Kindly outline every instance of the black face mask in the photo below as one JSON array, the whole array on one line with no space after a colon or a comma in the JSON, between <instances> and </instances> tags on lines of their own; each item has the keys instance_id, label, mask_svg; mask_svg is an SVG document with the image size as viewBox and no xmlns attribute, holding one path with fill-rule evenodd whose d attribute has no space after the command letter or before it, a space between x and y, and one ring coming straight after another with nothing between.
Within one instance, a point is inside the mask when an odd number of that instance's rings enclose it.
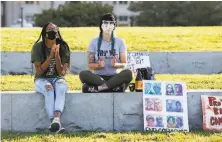
<instances>
[{"instance_id":1,"label":"black face mask","mask_svg":"<svg viewBox=\"0 0 222 142\"><path fill-rule=\"evenodd\" d=\"M57 36L58 33L54 31L48 31L50 32L46 32L46 38L50 40L54 40Z\"/></svg>"}]
</instances>

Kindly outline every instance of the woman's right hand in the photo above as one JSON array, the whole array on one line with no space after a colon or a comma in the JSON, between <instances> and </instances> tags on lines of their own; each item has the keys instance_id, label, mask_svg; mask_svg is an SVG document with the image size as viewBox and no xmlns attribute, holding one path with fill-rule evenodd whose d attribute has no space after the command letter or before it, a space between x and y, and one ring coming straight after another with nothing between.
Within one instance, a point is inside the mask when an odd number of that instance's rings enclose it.
<instances>
[{"instance_id":1,"label":"woman's right hand","mask_svg":"<svg viewBox=\"0 0 222 142\"><path fill-rule=\"evenodd\" d=\"M55 56L56 48L56 44L54 44L51 49L51 51L49 57L52 58ZM55 45L55 46L54 47L54 45Z\"/></svg>"},{"instance_id":2,"label":"woman's right hand","mask_svg":"<svg viewBox=\"0 0 222 142\"><path fill-rule=\"evenodd\" d=\"M98 62L99 69L100 68L104 68L105 66L105 64L104 59L100 59Z\"/></svg>"}]
</instances>

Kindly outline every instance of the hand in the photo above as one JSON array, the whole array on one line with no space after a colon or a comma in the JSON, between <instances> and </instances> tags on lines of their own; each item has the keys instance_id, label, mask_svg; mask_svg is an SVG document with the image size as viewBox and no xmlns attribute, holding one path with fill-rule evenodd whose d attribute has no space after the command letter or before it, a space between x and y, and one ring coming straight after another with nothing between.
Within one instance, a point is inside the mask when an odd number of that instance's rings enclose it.
<instances>
[{"instance_id":1,"label":"hand","mask_svg":"<svg viewBox=\"0 0 222 142\"><path fill-rule=\"evenodd\" d=\"M59 53L60 45L58 45L60 44L56 45L55 50L55 56L58 57L59 57Z\"/></svg>"},{"instance_id":2,"label":"hand","mask_svg":"<svg viewBox=\"0 0 222 142\"><path fill-rule=\"evenodd\" d=\"M112 67L115 67L116 61L116 57L114 56L112 56L112 64L111 62Z\"/></svg>"},{"instance_id":3,"label":"hand","mask_svg":"<svg viewBox=\"0 0 222 142\"><path fill-rule=\"evenodd\" d=\"M54 57L56 50L57 49L53 46L52 45L51 51L49 57L52 58Z\"/></svg>"},{"instance_id":4,"label":"hand","mask_svg":"<svg viewBox=\"0 0 222 142\"><path fill-rule=\"evenodd\" d=\"M104 59L100 59L98 62L99 68L104 68L105 67L105 63Z\"/></svg>"}]
</instances>

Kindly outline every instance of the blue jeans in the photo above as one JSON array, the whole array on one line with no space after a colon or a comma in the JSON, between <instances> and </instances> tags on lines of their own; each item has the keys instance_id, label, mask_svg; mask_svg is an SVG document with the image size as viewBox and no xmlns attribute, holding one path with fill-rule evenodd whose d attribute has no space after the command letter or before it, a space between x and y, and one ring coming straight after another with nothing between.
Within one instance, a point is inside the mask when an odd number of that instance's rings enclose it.
<instances>
[{"instance_id":1,"label":"blue jeans","mask_svg":"<svg viewBox=\"0 0 222 142\"><path fill-rule=\"evenodd\" d=\"M44 95L45 101L45 108L49 117L49 118L51 121L54 117L54 112L57 111L62 112L64 108L65 100L65 95L68 89L68 87L67 83L64 79L58 78L37 78L34 83L34 85L35 91L39 93ZM52 89L48 90L47 91L46 86L50 86L51 84Z\"/></svg>"}]
</instances>

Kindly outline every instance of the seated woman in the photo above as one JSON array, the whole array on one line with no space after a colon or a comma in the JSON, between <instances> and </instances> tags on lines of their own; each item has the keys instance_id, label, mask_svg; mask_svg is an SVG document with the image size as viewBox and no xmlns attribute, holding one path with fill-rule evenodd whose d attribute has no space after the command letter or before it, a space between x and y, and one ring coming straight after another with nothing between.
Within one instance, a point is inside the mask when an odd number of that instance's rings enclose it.
<instances>
[{"instance_id":1,"label":"seated woman","mask_svg":"<svg viewBox=\"0 0 222 142\"><path fill-rule=\"evenodd\" d=\"M124 70L127 62L127 51L124 40L114 36L114 30L116 26L115 18L112 14L107 14L103 15L100 21L100 33L99 37L92 39L90 44L88 47L88 67L90 70L94 70L94 73L90 71L82 71L80 74L80 79L83 84L83 89L81 90L85 93L94 92L124 92L128 85L132 79L132 72L129 70Z\"/></svg>"},{"instance_id":2,"label":"seated woman","mask_svg":"<svg viewBox=\"0 0 222 142\"><path fill-rule=\"evenodd\" d=\"M49 129L52 132L63 132L65 128L61 128L60 117L63 111L64 107L65 99L65 95L68 89L68 85L64 78L65 75L69 68L70 62L70 52L68 44L62 38L57 26L52 23L47 23L43 28L39 38L36 42L32 48L31 55L31 62L34 63L36 71L34 82L35 91L39 93L44 95L45 101L45 107L50 120L52 122ZM42 35L42 41L39 41Z\"/></svg>"}]
</instances>

